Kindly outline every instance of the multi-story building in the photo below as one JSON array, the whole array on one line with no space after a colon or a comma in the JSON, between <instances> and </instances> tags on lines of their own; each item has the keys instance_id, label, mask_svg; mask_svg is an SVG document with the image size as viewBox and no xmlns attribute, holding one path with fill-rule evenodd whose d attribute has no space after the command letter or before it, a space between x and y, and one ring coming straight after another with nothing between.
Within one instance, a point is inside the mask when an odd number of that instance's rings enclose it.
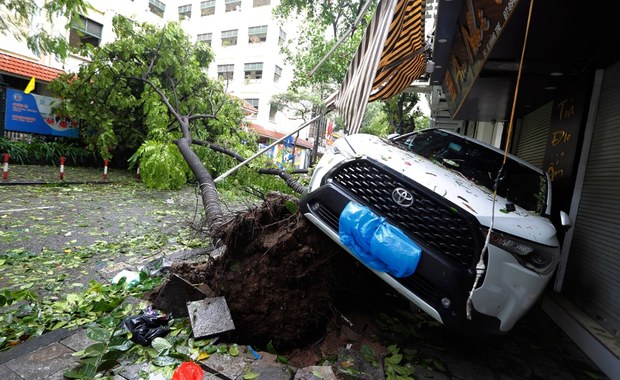
<instances>
[{"instance_id":1,"label":"multi-story building","mask_svg":"<svg viewBox=\"0 0 620 380\"><path fill-rule=\"evenodd\" d=\"M280 25L272 16L272 10L280 1L264 0L135 0L131 1L112 0L105 2L93 2L90 11L82 17L83 26L71 28L66 34L72 47L87 42L95 46L100 46L116 39L111 26L114 15L120 14L140 22L147 22L158 25L171 21L179 21L193 41L210 45L215 54L215 59L207 70L210 76L225 81L227 92L251 104L257 110L248 116L251 125L258 125L256 129L266 142L293 131L301 124L271 104L271 97L286 90L292 78L292 68L286 65L280 50L283 44L294 37L297 28L291 22ZM75 71L88 59L73 54L61 62L51 55L36 56L28 49L23 41L16 40L11 34L1 35L0 54L0 90L4 95L7 88L24 89L31 77L35 76L37 85L32 93L49 96L44 86L61 72ZM62 33L66 22L60 21L54 25L42 25L42 27ZM300 152L313 146L306 141L299 139ZM4 126L4 111L0 106L1 119ZM306 137L308 131L302 130L299 137ZM42 21L35 18L32 27ZM4 96L1 102L5 106Z\"/></svg>"}]
</instances>

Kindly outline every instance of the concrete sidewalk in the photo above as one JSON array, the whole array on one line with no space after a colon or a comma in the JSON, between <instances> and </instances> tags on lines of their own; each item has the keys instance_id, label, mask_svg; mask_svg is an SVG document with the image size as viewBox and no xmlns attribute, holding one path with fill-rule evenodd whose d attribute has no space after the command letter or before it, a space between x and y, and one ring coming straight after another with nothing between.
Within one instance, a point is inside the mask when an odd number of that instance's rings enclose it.
<instances>
[{"instance_id":1,"label":"concrete sidewalk","mask_svg":"<svg viewBox=\"0 0 620 380\"><path fill-rule=\"evenodd\" d=\"M539 307L535 307L515 328L510 335L498 340L467 338L456 336L441 326L424 329L422 343L415 347L425 357L436 358L444 369L438 371L436 363L421 363L415 366L413 378L417 380L429 379L442 380L530 379L585 380L608 379L553 323ZM71 355L92 343L86 336L84 329L72 330L59 329L0 353L0 379L7 380L63 379L63 372L74 367L79 359ZM222 355L212 356L200 363L210 371L206 371L204 379L243 379L243 373L251 367L253 373L261 373L260 379L280 380L305 379L309 380L350 379L368 379L379 380L385 378L382 370L369 375L344 375L343 363L350 363L351 354L341 357L332 365L327 364L323 367L298 369L279 364L269 354L261 353L261 360L247 352L237 357ZM140 370L148 371L149 364L137 364L121 368L113 377L118 380L140 380ZM355 343L356 335L348 332L351 343ZM311 375L321 370L322 377ZM358 363L362 368L365 364L369 368L367 363Z\"/></svg>"}]
</instances>

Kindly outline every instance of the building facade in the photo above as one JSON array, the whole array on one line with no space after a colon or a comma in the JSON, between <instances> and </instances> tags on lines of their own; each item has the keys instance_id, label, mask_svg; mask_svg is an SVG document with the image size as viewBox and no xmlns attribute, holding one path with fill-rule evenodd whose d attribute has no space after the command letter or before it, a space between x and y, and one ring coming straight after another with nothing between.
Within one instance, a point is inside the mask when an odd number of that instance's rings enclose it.
<instances>
[{"instance_id":1,"label":"building facade","mask_svg":"<svg viewBox=\"0 0 620 380\"><path fill-rule=\"evenodd\" d=\"M552 180L554 205L551 217L558 218L560 211L567 211L574 225L562 235L562 254L554 282L541 302L542 308L610 378L620 378L620 241L618 222L620 214L620 151L617 147L620 140L620 36L613 11L608 5L597 6L594 18L587 16L580 2L553 0L467 1L439 0L433 54L435 69L429 83L435 87L431 107L436 126L449 128L482 139L519 156L547 172Z\"/></svg>"},{"instance_id":2,"label":"building facade","mask_svg":"<svg viewBox=\"0 0 620 380\"><path fill-rule=\"evenodd\" d=\"M272 95L286 91L292 78L292 68L286 65L280 49L288 40L295 38L296 27L291 23L280 25L272 18L272 10L280 1L262 0L212 0L208 1L186 0L137 0L131 1L111 0L106 2L95 2L89 12L81 18L82 24L64 32L72 47L85 42L99 47L115 39L112 24L113 17L119 14L137 21L160 25L170 21L179 21L192 40L210 45L215 55L215 59L208 69L209 76L225 81L227 92L252 105L257 112L250 113L247 120L252 124L260 126L260 131L287 133L294 131L302 123L274 106L270 102ZM4 93L10 88L23 90L31 77L35 76L36 84L33 94L49 95L44 86L61 72L75 72L87 59L73 53L63 62L50 55L37 56L28 49L23 41L18 41L11 35L1 35L0 56L0 85ZM59 22L54 25L40 25L63 34L65 22ZM299 133L300 138L307 137L307 128ZM271 136L261 136L269 141ZM39 21L34 20L32 28ZM305 152L306 146L299 148Z\"/></svg>"}]
</instances>

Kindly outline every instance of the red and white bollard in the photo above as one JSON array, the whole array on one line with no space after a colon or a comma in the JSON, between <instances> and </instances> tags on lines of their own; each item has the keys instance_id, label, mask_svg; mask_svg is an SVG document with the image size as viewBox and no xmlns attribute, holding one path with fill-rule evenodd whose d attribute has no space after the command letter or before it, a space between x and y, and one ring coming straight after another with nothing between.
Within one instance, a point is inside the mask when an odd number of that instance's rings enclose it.
<instances>
[{"instance_id":1,"label":"red and white bollard","mask_svg":"<svg viewBox=\"0 0 620 380\"><path fill-rule=\"evenodd\" d=\"M9 155L10 154L6 153L2 156L4 156L3 176L3 180L7 180L9 176Z\"/></svg>"},{"instance_id":2,"label":"red and white bollard","mask_svg":"<svg viewBox=\"0 0 620 380\"><path fill-rule=\"evenodd\" d=\"M64 169L65 157L60 157L60 169L59 178L60 180L64 180Z\"/></svg>"},{"instance_id":3,"label":"red and white bollard","mask_svg":"<svg viewBox=\"0 0 620 380\"><path fill-rule=\"evenodd\" d=\"M109 162L106 158L104 161L104 165L103 180L107 180L108 176L108 164Z\"/></svg>"}]
</instances>

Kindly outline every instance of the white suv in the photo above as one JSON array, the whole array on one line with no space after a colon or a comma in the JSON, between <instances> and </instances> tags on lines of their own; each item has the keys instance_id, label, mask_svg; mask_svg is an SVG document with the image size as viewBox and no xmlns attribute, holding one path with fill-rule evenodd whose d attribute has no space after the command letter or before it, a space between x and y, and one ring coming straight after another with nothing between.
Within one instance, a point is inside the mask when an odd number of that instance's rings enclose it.
<instances>
[{"instance_id":1,"label":"white suv","mask_svg":"<svg viewBox=\"0 0 620 380\"><path fill-rule=\"evenodd\" d=\"M412 303L445 325L470 331L507 332L539 298L553 274L558 262L560 251L556 230L549 218L551 207L551 185L547 174L515 156L507 155L505 163L503 151L473 139L439 129L427 129L389 139L363 134L357 134L337 140L315 168L308 191L300 200L301 210L308 219ZM562 221L569 225L567 217L563 212Z\"/></svg>"}]
</instances>

